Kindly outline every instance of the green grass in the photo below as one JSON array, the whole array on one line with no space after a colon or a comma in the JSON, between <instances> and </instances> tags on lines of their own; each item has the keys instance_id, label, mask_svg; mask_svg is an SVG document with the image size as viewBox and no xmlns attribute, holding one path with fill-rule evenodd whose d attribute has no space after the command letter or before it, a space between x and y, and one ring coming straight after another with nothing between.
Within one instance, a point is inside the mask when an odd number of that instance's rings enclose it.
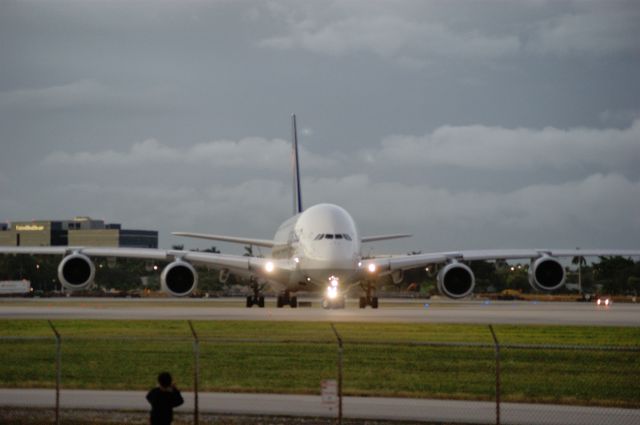
<instances>
[{"instance_id":1,"label":"green grass","mask_svg":"<svg viewBox=\"0 0 640 425\"><path fill-rule=\"evenodd\" d=\"M488 400L495 396L495 351L489 347L424 346L403 344L409 342L469 342L489 344L493 341L487 327L476 325L343 323L335 325L344 340L344 392L348 395L361 395L450 398ZM337 353L333 331L328 323L224 321L198 322L193 323L200 338L200 389L205 391L272 392L285 393L318 394L321 380L335 378ZM62 337L62 384L64 388L121 389L147 389L154 385L155 377L160 370L169 370L184 390L192 388L194 356L190 329L186 321L115 321L61 320L54 323ZM640 407L639 352L583 351L567 349L520 349L503 347L501 353L503 401L531 401ZM55 342L47 322L35 320L1 320L0 337L37 337L41 339L0 339L0 387L53 387L55 382ZM552 326L522 326L500 325L494 327L500 341L507 344L547 344L632 347L640 347L640 328ZM382 345L377 340L395 344Z\"/></svg>"}]
</instances>

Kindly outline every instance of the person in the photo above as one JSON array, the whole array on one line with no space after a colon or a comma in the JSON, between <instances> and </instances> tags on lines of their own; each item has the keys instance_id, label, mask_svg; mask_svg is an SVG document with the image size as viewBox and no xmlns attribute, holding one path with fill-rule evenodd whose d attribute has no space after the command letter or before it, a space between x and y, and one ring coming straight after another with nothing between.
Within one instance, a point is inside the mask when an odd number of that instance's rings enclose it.
<instances>
[{"instance_id":1,"label":"person","mask_svg":"<svg viewBox=\"0 0 640 425\"><path fill-rule=\"evenodd\" d=\"M146 396L147 401L151 404L150 421L150 425L170 425L173 419L173 408L182 405L184 401L182 395L173 382L170 373L163 372L158 375L158 387L151 389Z\"/></svg>"}]
</instances>

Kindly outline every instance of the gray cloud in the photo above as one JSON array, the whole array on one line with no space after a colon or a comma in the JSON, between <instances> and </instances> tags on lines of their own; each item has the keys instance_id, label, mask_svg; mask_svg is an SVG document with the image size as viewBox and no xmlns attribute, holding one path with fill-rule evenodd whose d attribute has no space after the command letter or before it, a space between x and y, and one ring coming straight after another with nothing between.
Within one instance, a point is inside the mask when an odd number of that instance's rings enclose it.
<instances>
[{"instance_id":1,"label":"gray cloud","mask_svg":"<svg viewBox=\"0 0 640 425\"><path fill-rule=\"evenodd\" d=\"M530 11L529 20L517 30L504 24L495 25L496 17L513 20L516 26L522 17L500 2L486 2L480 5L465 4L473 19L463 18L457 5L444 2L432 2L421 8L414 2L393 3L383 2L373 6L367 1L331 2L313 6L308 3L292 2L286 7L271 7L269 11L283 22L284 33L264 38L258 43L262 47L280 49L297 49L331 55L344 55L360 52L369 52L384 58L423 64L444 58L465 59L490 59L518 53L524 50L541 54L560 54L571 53L586 54L639 53L634 39L637 35L638 8L629 2L613 2L609 4L587 1L546 3L547 7L559 6L559 13L550 16L540 12L540 2L521 2L522 9ZM480 7L485 10L474 14ZM486 13L487 9L495 13Z\"/></svg>"},{"instance_id":2,"label":"gray cloud","mask_svg":"<svg viewBox=\"0 0 640 425\"><path fill-rule=\"evenodd\" d=\"M640 5L635 1L484 1L464 2L408 0L394 2L348 1L149 2L65 1L52 2L0 2L0 221L90 215L131 227L159 229L163 247L176 242L197 243L167 236L172 229L268 237L291 212L288 114L296 112L299 118L304 203L336 202L351 212L365 233L414 232L414 239L374 245L377 252L492 247L638 247L639 136L640 58L638 51Z\"/></svg>"},{"instance_id":3,"label":"gray cloud","mask_svg":"<svg viewBox=\"0 0 640 425\"><path fill-rule=\"evenodd\" d=\"M124 90L116 86L111 86L92 79L82 79L71 83L42 88L24 89L0 92L0 109L15 111L20 110L42 110L71 109L80 110L87 107L100 108L108 107L129 110L136 108L152 109L161 108L174 93L166 87L156 87L148 89Z\"/></svg>"},{"instance_id":4,"label":"gray cloud","mask_svg":"<svg viewBox=\"0 0 640 425\"><path fill-rule=\"evenodd\" d=\"M514 129L482 126L442 127L422 137L406 136L394 136L385 138L378 149L362 153L364 160L376 165L389 164L401 167L409 165L422 166L438 165L487 170L519 172L535 169L542 170L594 169L609 170L634 174L640 159L640 150L637 145L640 138L640 120L635 120L630 127L622 129L600 129L578 128L564 130L550 127L539 130L522 128Z\"/></svg>"}]
</instances>

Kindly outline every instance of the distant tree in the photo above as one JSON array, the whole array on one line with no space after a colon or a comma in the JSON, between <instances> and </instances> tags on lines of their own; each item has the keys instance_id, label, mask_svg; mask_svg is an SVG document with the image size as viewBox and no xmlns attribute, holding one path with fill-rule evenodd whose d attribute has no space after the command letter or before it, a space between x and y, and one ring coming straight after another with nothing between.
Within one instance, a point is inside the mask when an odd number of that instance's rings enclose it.
<instances>
[{"instance_id":1,"label":"distant tree","mask_svg":"<svg viewBox=\"0 0 640 425\"><path fill-rule=\"evenodd\" d=\"M629 285L631 276L640 277L640 269L635 262L627 258L616 256L618 257L600 257L600 262L593 265L596 284L601 284L605 293L616 294L632 293L635 289Z\"/></svg>"}]
</instances>

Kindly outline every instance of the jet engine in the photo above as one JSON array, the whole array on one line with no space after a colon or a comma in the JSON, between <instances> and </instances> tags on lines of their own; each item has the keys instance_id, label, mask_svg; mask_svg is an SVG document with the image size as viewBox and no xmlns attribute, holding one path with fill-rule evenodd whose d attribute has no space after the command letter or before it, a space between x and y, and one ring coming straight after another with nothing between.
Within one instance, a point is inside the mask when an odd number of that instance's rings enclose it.
<instances>
[{"instance_id":1,"label":"jet engine","mask_svg":"<svg viewBox=\"0 0 640 425\"><path fill-rule=\"evenodd\" d=\"M165 267L161 274L161 286L162 290L167 292L174 296L186 296L193 292L197 286L198 277L195 269L190 263L180 260L176 260Z\"/></svg>"},{"instance_id":2,"label":"jet engine","mask_svg":"<svg viewBox=\"0 0 640 425\"><path fill-rule=\"evenodd\" d=\"M86 288L92 283L95 276L95 268L93 263L86 255L79 253L74 253L64 257L58 267L58 278L65 288L72 290L78 290Z\"/></svg>"},{"instance_id":3,"label":"jet engine","mask_svg":"<svg viewBox=\"0 0 640 425\"><path fill-rule=\"evenodd\" d=\"M529 269L529 281L531 286L535 289L545 291L552 291L562 286L565 280L565 273L564 269L557 259L547 256L543 256L533 261Z\"/></svg>"},{"instance_id":4,"label":"jet engine","mask_svg":"<svg viewBox=\"0 0 640 425\"><path fill-rule=\"evenodd\" d=\"M447 296L447 297L456 299L465 297L472 292L475 285L475 278L473 272L467 265L457 262L453 262L448 264L440 270L437 276L437 284L439 292Z\"/></svg>"}]
</instances>

